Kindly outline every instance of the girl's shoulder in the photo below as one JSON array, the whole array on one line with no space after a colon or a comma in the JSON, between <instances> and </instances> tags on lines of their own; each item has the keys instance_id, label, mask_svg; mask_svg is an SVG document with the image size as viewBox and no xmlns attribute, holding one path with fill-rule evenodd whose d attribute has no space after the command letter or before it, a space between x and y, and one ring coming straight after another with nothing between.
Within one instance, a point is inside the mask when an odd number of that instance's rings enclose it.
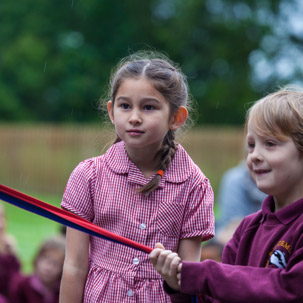
<instances>
[{"instance_id":1,"label":"girl's shoulder","mask_svg":"<svg viewBox=\"0 0 303 303\"><path fill-rule=\"evenodd\" d=\"M91 175L98 174L102 173L104 167L106 167L113 171L118 173L121 172L123 173L128 171L129 167L129 159L126 152L124 142L118 142L110 147L104 154L86 159L80 162L77 166L75 170L80 171L86 175Z\"/></svg>"},{"instance_id":2,"label":"girl's shoulder","mask_svg":"<svg viewBox=\"0 0 303 303\"><path fill-rule=\"evenodd\" d=\"M96 174L97 167L102 163L102 156L96 156L98 157L94 157L86 159L82 161L77 165L72 174L73 175L79 175L88 176L86 177L92 176Z\"/></svg>"},{"instance_id":3,"label":"girl's shoulder","mask_svg":"<svg viewBox=\"0 0 303 303\"><path fill-rule=\"evenodd\" d=\"M207 179L203 172L201 170L198 166L192 159L186 151L182 146L181 144L178 144L178 147L174 157L168 169L167 170L167 181L176 182L176 183L183 182L190 179L202 181Z\"/></svg>"}]
</instances>

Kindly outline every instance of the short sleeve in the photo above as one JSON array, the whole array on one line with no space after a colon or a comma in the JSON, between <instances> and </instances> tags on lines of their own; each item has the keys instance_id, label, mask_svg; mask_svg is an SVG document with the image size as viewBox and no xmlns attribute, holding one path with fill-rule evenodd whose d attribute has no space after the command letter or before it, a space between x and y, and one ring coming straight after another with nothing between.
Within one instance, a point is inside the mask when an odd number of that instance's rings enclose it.
<instances>
[{"instance_id":1,"label":"short sleeve","mask_svg":"<svg viewBox=\"0 0 303 303\"><path fill-rule=\"evenodd\" d=\"M214 237L214 211L213 213L214 196L212 188L208 179L205 176L204 179L195 186L189 196L186 207L185 214L182 226L181 239L190 238L198 236L202 236L202 241L208 240Z\"/></svg>"},{"instance_id":2,"label":"short sleeve","mask_svg":"<svg viewBox=\"0 0 303 303\"><path fill-rule=\"evenodd\" d=\"M61 204L62 208L67 210L78 215L87 220L93 221L94 217L94 213L93 202L94 192L96 177L96 166L93 158L84 161L79 164L74 170L71 175L66 186Z\"/></svg>"}]
</instances>

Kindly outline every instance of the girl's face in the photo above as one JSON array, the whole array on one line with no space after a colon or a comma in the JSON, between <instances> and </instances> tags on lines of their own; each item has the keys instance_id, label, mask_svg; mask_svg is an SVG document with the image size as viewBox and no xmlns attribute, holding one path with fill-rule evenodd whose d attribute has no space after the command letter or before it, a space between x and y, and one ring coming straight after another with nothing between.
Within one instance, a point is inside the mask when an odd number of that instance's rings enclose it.
<instances>
[{"instance_id":1,"label":"girl's face","mask_svg":"<svg viewBox=\"0 0 303 303\"><path fill-rule=\"evenodd\" d=\"M254 179L259 189L265 193L274 196L277 209L287 205L303 197L303 158L296 147L291 137L287 137L283 141L274 137L264 135L264 136L259 135L254 128L253 123L249 122L247 129L247 135L246 139L248 149L247 164Z\"/></svg>"},{"instance_id":2,"label":"girl's face","mask_svg":"<svg viewBox=\"0 0 303 303\"><path fill-rule=\"evenodd\" d=\"M46 252L39 256L36 262L36 266L35 271L36 274L44 285L51 288L52 286L57 284L61 276L62 270L63 270L64 254L63 252L55 249L51 249L53 250L44 251Z\"/></svg>"},{"instance_id":3,"label":"girl's face","mask_svg":"<svg viewBox=\"0 0 303 303\"><path fill-rule=\"evenodd\" d=\"M135 149L140 149L143 151L151 150L158 151L162 145L163 140L169 129L174 129L173 119L170 118L170 107L168 102L161 93L157 91L149 81L143 78L138 79L127 79L123 81L117 92L114 102L108 101L108 109L111 120L115 127L117 134L125 143L128 152Z\"/></svg>"}]
</instances>

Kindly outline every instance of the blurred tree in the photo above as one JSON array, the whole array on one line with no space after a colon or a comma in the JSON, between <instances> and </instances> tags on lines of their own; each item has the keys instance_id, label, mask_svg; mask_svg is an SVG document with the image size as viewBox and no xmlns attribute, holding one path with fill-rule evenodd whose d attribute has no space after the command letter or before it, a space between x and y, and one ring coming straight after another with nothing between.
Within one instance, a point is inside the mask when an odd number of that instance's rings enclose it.
<instances>
[{"instance_id":1,"label":"blurred tree","mask_svg":"<svg viewBox=\"0 0 303 303\"><path fill-rule=\"evenodd\" d=\"M0 121L94 122L99 120L97 108L100 95L104 95L111 70L122 57L140 49L153 49L164 52L173 60L180 63L183 70L188 77L192 95L196 101L199 114L198 122L214 124L240 124L244 121L245 105L281 84L297 79L302 76L302 71L293 64L293 71L286 73L284 67L292 58L286 61L284 41L288 46L292 45L294 52L302 46L302 30L285 30L283 26L291 13L297 10L298 0L254 0L248 1L224 0L152 0L148 1L130 0L115 2L108 0L63 0L41 1L25 0L17 4L8 0L1 0L0 5L0 70ZM277 29L277 24L284 29L283 36ZM280 57L280 64L274 67Z\"/></svg>"},{"instance_id":2,"label":"blurred tree","mask_svg":"<svg viewBox=\"0 0 303 303\"><path fill-rule=\"evenodd\" d=\"M248 62L248 58L253 50L258 49L261 38L267 33L271 31L270 27L259 22L255 15L258 11L268 9L275 15L280 1L269 1L254 0L248 1L222 0L195 0L183 1L170 1L172 10L177 13L169 15L158 14L158 21L163 23L157 31L167 34L163 35L163 49L183 63L183 69L188 76L191 86L191 91L198 104L199 123L224 124L239 124L244 121L246 104L259 98L260 92L253 90L250 77L251 67ZM159 5L167 5L167 1L159 1ZM176 37L173 33L178 33L177 38L179 42L175 43Z\"/></svg>"}]
</instances>

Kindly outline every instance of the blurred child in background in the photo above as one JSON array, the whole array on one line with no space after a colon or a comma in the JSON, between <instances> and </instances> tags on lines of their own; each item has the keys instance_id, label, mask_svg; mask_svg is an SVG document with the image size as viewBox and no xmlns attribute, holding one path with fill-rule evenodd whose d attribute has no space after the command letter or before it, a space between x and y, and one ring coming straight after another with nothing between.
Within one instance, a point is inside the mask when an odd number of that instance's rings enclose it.
<instances>
[{"instance_id":1,"label":"blurred child in background","mask_svg":"<svg viewBox=\"0 0 303 303\"><path fill-rule=\"evenodd\" d=\"M34 260L34 271L32 275L26 276L16 282L11 289L10 299L9 303L58 303L59 299L59 289L62 272L65 253L65 238L62 236L57 236L47 239L41 246Z\"/></svg>"},{"instance_id":2,"label":"blurred child in background","mask_svg":"<svg viewBox=\"0 0 303 303\"><path fill-rule=\"evenodd\" d=\"M4 209L3 205L0 202L0 303L6 302L7 296L12 283L16 277L20 275L20 262L17 256L16 251L16 246L15 239L10 235L6 234L6 221Z\"/></svg>"},{"instance_id":3,"label":"blurred child in background","mask_svg":"<svg viewBox=\"0 0 303 303\"><path fill-rule=\"evenodd\" d=\"M244 217L261 209L262 203L267 195L259 190L255 183L247 166L246 161L242 161L239 165L228 170L223 175L220 184L217 200L217 208L219 212L219 216L216 222L216 240L225 245Z\"/></svg>"}]
</instances>

